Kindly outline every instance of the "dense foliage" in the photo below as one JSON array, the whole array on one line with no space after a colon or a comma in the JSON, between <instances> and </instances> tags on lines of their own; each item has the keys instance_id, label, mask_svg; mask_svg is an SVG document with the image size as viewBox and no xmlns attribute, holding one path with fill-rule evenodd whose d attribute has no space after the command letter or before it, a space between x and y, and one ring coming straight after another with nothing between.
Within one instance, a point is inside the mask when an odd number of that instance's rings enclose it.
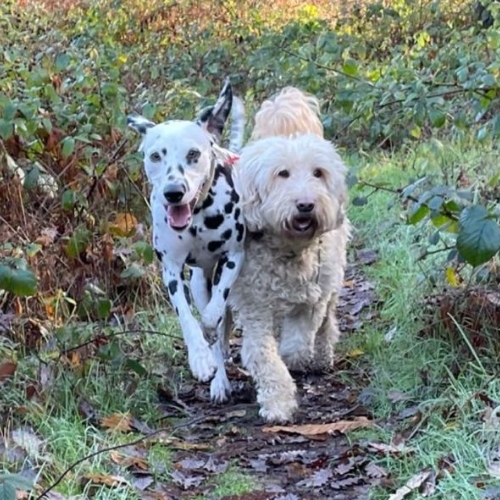
<instances>
[{"instance_id":1,"label":"dense foliage","mask_svg":"<svg viewBox=\"0 0 500 500\"><path fill-rule=\"evenodd\" d=\"M178 2L119 0L48 2L6 0L0 7L0 34L3 40L0 63L0 161L2 182L0 186L0 288L7 292L1 298L4 308L28 308L52 319L66 319L74 313L93 318L107 317L117 305L151 286L153 253L148 243L147 193L136 148L136 139L125 130L125 114L133 109L150 118L188 117L215 96L223 78L229 74L238 93L245 98L250 116L255 103L284 85L293 84L315 94L322 100L326 133L349 152L408 147L429 139L447 136L460 140L474 132L476 141L487 141L500 135L498 100L500 62L500 31L481 29L472 3L455 0L389 0L334 7L327 0L308 4L286 0L271 3L258 0L220 2L182 0ZM485 207L472 190L449 185L426 187L424 179L398 193L409 203L409 222L431 221L438 231L431 241L434 245L442 232L457 234L458 258L478 266L492 257L500 249L500 232L494 207ZM486 180L492 190L498 185L498 177ZM21 302L19 297L35 295L35 299ZM362 195L354 203L365 203Z\"/></svg>"}]
</instances>

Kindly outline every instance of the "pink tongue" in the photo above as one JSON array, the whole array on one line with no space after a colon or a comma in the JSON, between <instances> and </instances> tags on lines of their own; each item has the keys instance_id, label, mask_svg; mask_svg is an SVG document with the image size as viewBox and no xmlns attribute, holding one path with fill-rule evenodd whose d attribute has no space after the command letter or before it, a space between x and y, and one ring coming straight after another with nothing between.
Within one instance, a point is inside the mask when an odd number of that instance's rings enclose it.
<instances>
[{"instance_id":1,"label":"pink tongue","mask_svg":"<svg viewBox=\"0 0 500 500\"><path fill-rule=\"evenodd\" d=\"M188 224L191 214L191 210L189 204L183 204L185 205L172 206L168 206L167 210L168 220L171 227L176 228L184 228Z\"/></svg>"}]
</instances>

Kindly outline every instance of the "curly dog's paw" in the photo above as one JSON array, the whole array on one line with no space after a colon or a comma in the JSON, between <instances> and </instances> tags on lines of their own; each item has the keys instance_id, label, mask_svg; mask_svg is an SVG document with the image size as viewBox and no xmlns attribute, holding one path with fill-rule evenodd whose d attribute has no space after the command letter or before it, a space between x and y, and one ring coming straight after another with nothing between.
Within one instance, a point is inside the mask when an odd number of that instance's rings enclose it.
<instances>
[{"instance_id":1,"label":"curly dog's paw","mask_svg":"<svg viewBox=\"0 0 500 500\"><path fill-rule=\"evenodd\" d=\"M265 404L263 403L259 411L259 415L268 423L281 423L290 422L293 418L293 416L298 407L298 404L294 396L293 399L276 401Z\"/></svg>"}]
</instances>

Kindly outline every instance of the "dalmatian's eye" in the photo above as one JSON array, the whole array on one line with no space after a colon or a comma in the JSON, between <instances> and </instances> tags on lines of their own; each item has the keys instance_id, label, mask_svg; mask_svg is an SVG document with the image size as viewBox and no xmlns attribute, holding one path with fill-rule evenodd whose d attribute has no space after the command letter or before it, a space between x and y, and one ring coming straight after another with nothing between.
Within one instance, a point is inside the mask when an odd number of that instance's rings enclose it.
<instances>
[{"instance_id":1,"label":"dalmatian's eye","mask_svg":"<svg viewBox=\"0 0 500 500\"><path fill-rule=\"evenodd\" d=\"M157 152L155 152L150 155L150 161L156 163L161 161L161 155Z\"/></svg>"},{"instance_id":2,"label":"dalmatian's eye","mask_svg":"<svg viewBox=\"0 0 500 500\"><path fill-rule=\"evenodd\" d=\"M318 178L322 178L323 177L323 173L321 169L315 169L313 173L314 177Z\"/></svg>"},{"instance_id":3,"label":"dalmatian's eye","mask_svg":"<svg viewBox=\"0 0 500 500\"><path fill-rule=\"evenodd\" d=\"M290 176L290 172L287 170L285 169L278 172L278 176L282 178L289 178Z\"/></svg>"},{"instance_id":4,"label":"dalmatian's eye","mask_svg":"<svg viewBox=\"0 0 500 500\"><path fill-rule=\"evenodd\" d=\"M200 156L200 151L196 149L190 149L186 157L188 161L196 161Z\"/></svg>"}]
</instances>

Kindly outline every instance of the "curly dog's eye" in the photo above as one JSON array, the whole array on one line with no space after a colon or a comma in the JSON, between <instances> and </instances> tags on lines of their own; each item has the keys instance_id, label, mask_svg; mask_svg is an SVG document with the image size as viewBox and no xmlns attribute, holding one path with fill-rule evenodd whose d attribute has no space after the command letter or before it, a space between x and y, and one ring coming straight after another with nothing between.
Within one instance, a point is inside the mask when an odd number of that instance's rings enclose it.
<instances>
[{"instance_id":1,"label":"curly dog's eye","mask_svg":"<svg viewBox=\"0 0 500 500\"><path fill-rule=\"evenodd\" d=\"M321 169L315 169L313 173L314 177L319 178L323 177L323 173Z\"/></svg>"},{"instance_id":2,"label":"curly dog's eye","mask_svg":"<svg viewBox=\"0 0 500 500\"><path fill-rule=\"evenodd\" d=\"M150 155L150 161L156 163L161 161L161 157L159 153L157 152L155 152Z\"/></svg>"},{"instance_id":3,"label":"curly dog's eye","mask_svg":"<svg viewBox=\"0 0 500 500\"><path fill-rule=\"evenodd\" d=\"M193 161L197 160L200 156L200 151L196 149L190 149L186 157L188 161Z\"/></svg>"},{"instance_id":4,"label":"curly dog's eye","mask_svg":"<svg viewBox=\"0 0 500 500\"><path fill-rule=\"evenodd\" d=\"M278 176L282 178L286 178L290 177L290 172L287 170L285 169L278 172Z\"/></svg>"}]
</instances>

